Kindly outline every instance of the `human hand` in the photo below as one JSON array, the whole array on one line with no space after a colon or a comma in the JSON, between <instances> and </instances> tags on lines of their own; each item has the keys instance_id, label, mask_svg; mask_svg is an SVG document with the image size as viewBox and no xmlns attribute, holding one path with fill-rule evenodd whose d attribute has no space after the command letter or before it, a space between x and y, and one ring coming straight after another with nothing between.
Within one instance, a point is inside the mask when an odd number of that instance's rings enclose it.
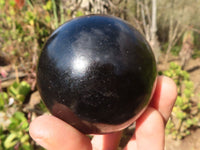
<instances>
[{"instance_id":1,"label":"human hand","mask_svg":"<svg viewBox=\"0 0 200 150\"><path fill-rule=\"evenodd\" d=\"M157 82L155 92L150 104L144 113L137 119L136 124L136 129L134 134L124 149L125 150L164 150L165 126L168 120L175 102L177 94L177 89L175 84L170 78L163 76L159 76ZM29 131L32 138L38 143L44 147L49 150L111 150L116 150L118 146L121 136L122 131L114 133L102 135L94 135L93 139L91 140L85 135L81 133L77 130L68 124L61 120L53 116L44 115L35 119L30 125Z\"/></svg>"}]
</instances>

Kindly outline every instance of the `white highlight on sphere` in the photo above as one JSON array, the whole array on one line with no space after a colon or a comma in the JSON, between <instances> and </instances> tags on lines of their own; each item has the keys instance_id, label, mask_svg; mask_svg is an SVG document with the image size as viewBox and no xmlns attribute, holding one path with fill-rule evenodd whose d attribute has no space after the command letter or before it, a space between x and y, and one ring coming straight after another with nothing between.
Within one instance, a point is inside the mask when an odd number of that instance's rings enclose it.
<instances>
[{"instance_id":1,"label":"white highlight on sphere","mask_svg":"<svg viewBox=\"0 0 200 150\"><path fill-rule=\"evenodd\" d=\"M73 69L73 73L75 74L79 74L80 75L86 72L87 68L89 64L89 60L87 59L85 58L87 57L81 56L77 56L73 61L73 65L72 63Z\"/></svg>"}]
</instances>

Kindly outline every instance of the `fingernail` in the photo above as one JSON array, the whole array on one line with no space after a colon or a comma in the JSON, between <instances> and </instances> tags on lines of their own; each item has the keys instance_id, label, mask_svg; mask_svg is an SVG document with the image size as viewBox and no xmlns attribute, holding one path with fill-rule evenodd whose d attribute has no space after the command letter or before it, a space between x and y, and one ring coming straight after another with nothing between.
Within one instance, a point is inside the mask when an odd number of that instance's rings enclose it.
<instances>
[{"instance_id":1,"label":"fingernail","mask_svg":"<svg viewBox=\"0 0 200 150\"><path fill-rule=\"evenodd\" d=\"M49 147L46 145L48 145L46 141L44 139L38 138L33 139L35 140L35 142L46 149Z\"/></svg>"}]
</instances>

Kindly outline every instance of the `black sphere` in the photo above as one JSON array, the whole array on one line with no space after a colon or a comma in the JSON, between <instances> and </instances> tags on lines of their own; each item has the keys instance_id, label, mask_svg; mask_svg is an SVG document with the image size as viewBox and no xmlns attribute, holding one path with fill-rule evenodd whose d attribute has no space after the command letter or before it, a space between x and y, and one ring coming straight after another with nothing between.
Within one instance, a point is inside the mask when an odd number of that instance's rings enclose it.
<instances>
[{"instance_id":1,"label":"black sphere","mask_svg":"<svg viewBox=\"0 0 200 150\"><path fill-rule=\"evenodd\" d=\"M144 37L133 27L120 19L114 17L101 15L90 15L71 20L61 26L56 30L52 34L49 38L42 51L39 60L37 71L37 82L39 91L44 102L52 114L70 124L79 130L84 133L108 133L117 131L127 127L137 119L147 106L154 90L157 74L155 58L150 47Z\"/></svg>"}]
</instances>

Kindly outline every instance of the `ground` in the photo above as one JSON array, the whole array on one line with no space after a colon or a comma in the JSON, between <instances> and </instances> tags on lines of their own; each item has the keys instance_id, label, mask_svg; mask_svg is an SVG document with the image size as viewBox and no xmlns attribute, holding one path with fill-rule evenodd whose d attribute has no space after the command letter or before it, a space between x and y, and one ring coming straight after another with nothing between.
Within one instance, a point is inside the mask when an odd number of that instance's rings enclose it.
<instances>
[{"instance_id":1,"label":"ground","mask_svg":"<svg viewBox=\"0 0 200 150\"><path fill-rule=\"evenodd\" d=\"M176 141L168 137L166 137L165 144L166 145L165 150L200 150L200 129L196 129L198 130L192 132L192 134L182 140L178 141Z\"/></svg>"}]
</instances>

